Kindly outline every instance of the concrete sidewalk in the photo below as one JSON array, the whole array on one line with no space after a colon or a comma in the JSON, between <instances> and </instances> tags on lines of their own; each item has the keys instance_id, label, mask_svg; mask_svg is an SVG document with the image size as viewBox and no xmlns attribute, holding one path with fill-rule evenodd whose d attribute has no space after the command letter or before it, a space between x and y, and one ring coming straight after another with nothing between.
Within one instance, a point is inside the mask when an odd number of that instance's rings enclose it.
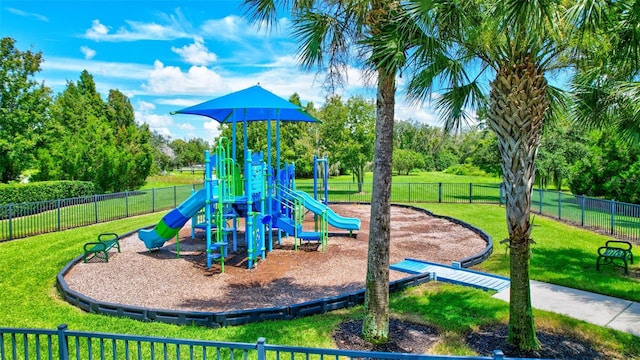
<instances>
[{"instance_id":1,"label":"concrete sidewalk","mask_svg":"<svg viewBox=\"0 0 640 360\"><path fill-rule=\"evenodd\" d=\"M531 280L531 290L532 304L534 308L553 312L565 315L594 324L611 328L640 336L640 303L574 289ZM508 302L510 296L508 287L492 296Z\"/></svg>"}]
</instances>

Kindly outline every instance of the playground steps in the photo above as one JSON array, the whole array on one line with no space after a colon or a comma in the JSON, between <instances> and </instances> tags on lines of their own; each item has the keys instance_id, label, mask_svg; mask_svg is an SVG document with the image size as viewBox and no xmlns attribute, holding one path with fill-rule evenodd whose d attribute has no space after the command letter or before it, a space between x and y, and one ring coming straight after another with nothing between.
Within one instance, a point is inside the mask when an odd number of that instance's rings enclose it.
<instances>
[{"instance_id":1,"label":"playground steps","mask_svg":"<svg viewBox=\"0 0 640 360\"><path fill-rule=\"evenodd\" d=\"M284 217L279 217L276 221L276 227L279 229L292 236L297 232L297 238L302 240L309 241L315 241L319 240L321 236L320 232L310 231L302 231L302 227L299 225L296 227L295 223L290 218Z\"/></svg>"},{"instance_id":2,"label":"playground steps","mask_svg":"<svg viewBox=\"0 0 640 360\"><path fill-rule=\"evenodd\" d=\"M445 282L478 288L485 290L491 290L500 291L510 286L510 279L505 277L480 272L461 268L457 268L450 266L414 259L408 258L400 262L390 265L390 269L412 274L433 273L436 275L434 279Z\"/></svg>"},{"instance_id":3,"label":"playground steps","mask_svg":"<svg viewBox=\"0 0 640 360\"><path fill-rule=\"evenodd\" d=\"M215 242L210 245L209 250L207 254L208 259L214 260L218 260L222 259L226 256L228 243L226 242Z\"/></svg>"},{"instance_id":4,"label":"playground steps","mask_svg":"<svg viewBox=\"0 0 640 360\"><path fill-rule=\"evenodd\" d=\"M294 222L290 219L286 217L278 217L275 226L279 229L290 235L294 235L296 233L296 226ZM301 232L300 228L297 229L297 230Z\"/></svg>"},{"instance_id":5,"label":"playground steps","mask_svg":"<svg viewBox=\"0 0 640 360\"><path fill-rule=\"evenodd\" d=\"M320 239L320 232L312 231L308 232L302 232L298 233L298 238L302 240L309 241L316 241Z\"/></svg>"}]
</instances>

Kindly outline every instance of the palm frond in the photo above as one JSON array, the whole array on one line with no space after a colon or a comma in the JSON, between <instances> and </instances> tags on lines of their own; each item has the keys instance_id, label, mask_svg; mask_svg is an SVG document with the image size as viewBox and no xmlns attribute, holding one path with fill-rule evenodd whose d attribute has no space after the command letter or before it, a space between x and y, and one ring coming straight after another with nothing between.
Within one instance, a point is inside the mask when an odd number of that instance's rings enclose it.
<instances>
[{"instance_id":1,"label":"palm frond","mask_svg":"<svg viewBox=\"0 0 640 360\"><path fill-rule=\"evenodd\" d=\"M619 54L618 58L626 62L631 68L635 69L635 76L640 72L640 27L637 25L640 24L640 1L637 0L633 1L625 1L617 2L619 9L619 15L616 22L614 30L616 37L618 46Z\"/></svg>"},{"instance_id":2,"label":"palm frond","mask_svg":"<svg viewBox=\"0 0 640 360\"><path fill-rule=\"evenodd\" d=\"M578 0L568 9L565 15L565 21L573 25L574 30L575 30L581 38L587 33L594 33L598 31L608 22L610 16L606 9L610 6L609 5L607 0Z\"/></svg>"},{"instance_id":3,"label":"palm frond","mask_svg":"<svg viewBox=\"0 0 640 360\"><path fill-rule=\"evenodd\" d=\"M335 13L336 8L331 9L319 9L315 11L308 10L296 16L293 20L293 36L298 43L298 62L306 70L317 68L318 72L326 72L325 87L331 91L344 83L348 65L352 54L351 50L354 43L354 38L352 24L341 16Z\"/></svg>"},{"instance_id":4,"label":"palm frond","mask_svg":"<svg viewBox=\"0 0 640 360\"><path fill-rule=\"evenodd\" d=\"M572 88L574 97L573 118L579 125L592 129L610 128L622 139L628 142L638 141L640 137L640 83L636 82L615 80L612 76L604 75L601 68L595 68L588 71L583 71L574 78Z\"/></svg>"},{"instance_id":5,"label":"palm frond","mask_svg":"<svg viewBox=\"0 0 640 360\"><path fill-rule=\"evenodd\" d=\"M568 118L570 100L571 100L569 95L566 91L561 88L549 85L547 87L547 96L550 101L549 108L545 116L546 120L551 123L557 123L564 119Z\"/></svg>"},{"instance_id":6,"label":"palm frond","mask_svg":"<svg viewBox=\"0 0 640 360\"><path fill-rule=\"evenodd\" d=\"M496 17L505 19L504 28L511 28L516 35L530 34L528 37L543 37L547 35L550 29L554 29L558 23L557 13L558 0L532 0L528 1L516 0L505 0L501 6L496 7L497 11L495 14Z\"/></svg>"},{"instance_id":7,"label":"palm frond","mask_svg":"<svg viewBox=\"0 0 640 360\"><path fill-rule=\"evenodd\" d=\"M436 102L436 106L440 116L444 123L444 128L447 133L459 129L464 125L470 126L474 118L469 111L478 110L486 100L486 98L477 80L466 84L452 87L443 92Z\"/></svg>"},{"instance_id":8,"label":"palm frond","mask_svg":"<svg viewBox=\"0 0 640 360\"><path fill-rule=\"evenodd\" d=\"M244 10L244 15L247 16L250 22L257 25L259 29L264 26L268 29L274 28L277 23L277 11L279 6L284 6L286 7L290 0L281 0L281 4L276 0L244 0L241 6Z\"/></svg>"},{"instance_id":9,"label":"palm frond","mask_svg":"<svg viewBox=\"0 0 640 360\"><path fill-rule=\"evenodd\" d=\"M640 82L625 82L617 82L613 91L613 95L621 105L619 113L618 131L626 142L637 143L640 139Z\"/></svg>"}]
</instances>

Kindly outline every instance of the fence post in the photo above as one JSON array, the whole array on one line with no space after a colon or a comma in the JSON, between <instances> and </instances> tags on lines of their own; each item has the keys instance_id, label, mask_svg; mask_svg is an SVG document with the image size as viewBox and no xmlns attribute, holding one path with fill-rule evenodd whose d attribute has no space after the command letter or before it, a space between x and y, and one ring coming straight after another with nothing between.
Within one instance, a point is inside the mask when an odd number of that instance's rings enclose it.
<instances>
[{"instance_id":1,"label":"fence post","mask_svg":"<svg viewBox=\"0 0 640 360\"><path fill-rule=\"evenodd\" d=\"M8 205L8 218L9 236L9 240L12 240L12 210L13 204L11 203L9 204Z\"/></svg>"},{"instance_id":2,"label":"fence post","mask_svg":"<svg viewBox=\"0 0 640 360\"><path fill-rule=\"evenodd\" d=\"M540 189L538 189L539 193L539 213L542 214L543 212L543 191L540 187Z\"/></svg>"},{"instance_id":3,"label":"fence post","mask_svg":"<svg viewBox=\"0 0 640 360\"><path fill-rule=\"evenodd\" d=\"M585 222L585 195L581 195L581 226L584 226Z\"/></svg>"},{"instance_id":4,"label":"fence post","mask_svg":"<svg viewBox=\"0 0 640 360\"><path fill-rule=\"evenodd\" d=\"M152 213L155 212L155 188L152 188L152 207L151 211Z\"/></svg>"},{"instance_id":5,"label":"fence post","mask_svg":"<svg viewBox=\"0 0 640 360\"><path fill-rule=\"evenodd\" d=\"M473 185L471 181L469 184L469 203L472 203L473 201Z\"/></svg>"},{"instance_id":6,"label":"fence post","mask_svg":"<svg viewBox=\"0 0 640 360\"><path fill-rule=\"evenodd\" d=\"M57 199L57 226L59 232L61 229L61 200L59 199Z\"/></svg>"},{"instance_id":7,"label":"fence post","mask_svg":"<svg viewBox=\"0 0 640 360\"><path fill-rule=\"evenodd\" d=\"M98 196L96 193L94 196L94 205L95 219L95 223L97 223L99 222L98 207Z\"/></svg>"},{"instance_id":8,"label":"fence post","mask_svg":"<svg viewBox=\"0 0 640 360\"><path fill-rule=\"evenodd\" d=\"M128 191L125 190L125 217L129 217L129 213L128 196Z\"/></svg>"},{"instance_id":9,"label":"fence post","mask_svg":"<svg viewBox=\"0 0 640 360\"><path fill-rule=\"evenodd\" d=\"M176 187L175 184L173 188L174 192L174 208L177 207L177 196Z\"/></svg>"},{"instance_id":10,"label":"fence post","mask_svg":"<svg viewBox=\"0 0 640 360\"><path fill-rule=\"evenodd\" d=\"M610 202L610 213L611 217L610 222L610 232L613 236L614 232L615 220L615 201L613 198Z\"/></svg>"},{"instance_id":11,"label":"fence post","mask_svg":"<svg viewBox=\"0 0 640 360\"><path fill-rule=\"evenodd\" d=\"M499 205L501 205L506 201L502 200L504 199L504 184L502 181L499 185Z\"/></svg>"},{"instance_id":12,"label":"fence post","mask_svg":"<svg viewBox=\"0 0 640 360\"><path fill-rule=\"evenodd\" d=\"M351 183L347 183L348 187L347 191L348 195L348 202L351 202Z\"/></svg>"},{"instance_id":13,"label":"fence post","mask_svg":"<svg viewBox=\"0 0 640 360\"><path fill-rule=\"evenodd\" d=\"M408 202L411 203L411 183L408 183Z\"/></svg>"},{"instance_id":14,"label":"fence post","mask_svg":"<svg viewBox=\"0 0 640 360\"><path fill-rule=\"evenodd\" d=\"M257 351L258 360L265 360L266 358L266 352L265 347L266 339L263 337L259 337L261 338L258 338L256 347Z\"/></svg>"},{"instance_id":15,"label":"fence post","mask_svg":"<svg viewBox=\"0 0 640 360\"><path fill-rule=\"evenodd\" d=\"M562 194L559 190L558 192L558 219L561 220L562 218Z\"/></svg>"},{"instance_id":16,"label":"fence post","mask_svg":"<svg viewBox=\"0 0 640 360\"><path fill-rule=\"evenodd\" d=\"M62 324L58 326L57 331L58 339L59 359L62 360L68 360L69 358L68 347L67 340L65 332L67 329L67 324Z\"/></svg>"},{"instance_id":17,"label":"fence post","mask_svg":"<svg viewBox=\"0 0 640 360\"><path fill-rule=\"evenodd\" d=\"M438 203L442 203L442 182L439 182L438 185Z\"/></svg>"}]
</instances>

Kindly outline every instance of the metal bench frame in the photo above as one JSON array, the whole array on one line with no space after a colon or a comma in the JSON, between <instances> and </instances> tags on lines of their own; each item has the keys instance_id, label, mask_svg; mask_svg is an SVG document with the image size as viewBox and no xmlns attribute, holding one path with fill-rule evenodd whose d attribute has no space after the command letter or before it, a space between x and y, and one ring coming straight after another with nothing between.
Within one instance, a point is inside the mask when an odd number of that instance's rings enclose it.
<instances>
[{"instance_id":1,"label":"metal bench frame","mask_svg":"<svg viewBox=\"0 0 640 360\"><path fill-rule=\"evenodd\" d=\"M610 240L605 243L605 246L598 247L598 256L595 269L600 270L600 265L611 264L624 268L626 274L628 274L628 263L633 264L632 244L630 242L618 240ZM622 260L622 265L616 262L616 260Z\"/></svg>"},{"instance_id":2,"label":"metal bench frame","mask_svg":"<svg viewBox=\"0 0 640 360\"><path fill-rule=\"evenodd\" d=\"M84 245L83 263L86 263L95 257L105 260L105 262L108 262L108 254L109 250L115 247L119 253L120 252L119 235L115 233L103 233L98 236L98 241L94 242L89 242Z\"/></svg>"}]
</instances>

